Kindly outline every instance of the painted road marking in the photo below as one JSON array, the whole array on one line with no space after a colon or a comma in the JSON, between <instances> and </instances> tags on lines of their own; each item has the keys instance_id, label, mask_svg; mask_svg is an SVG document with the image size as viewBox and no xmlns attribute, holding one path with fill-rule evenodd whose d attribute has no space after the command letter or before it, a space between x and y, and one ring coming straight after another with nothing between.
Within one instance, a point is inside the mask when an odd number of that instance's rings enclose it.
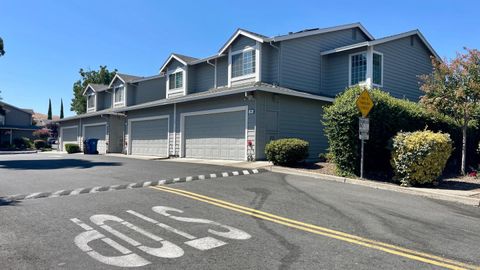
<instances>
[{"instance_id":1,"label":"painted road marking","mask_svg":"<svg viewBox=\"0 0 480 270\"><path fill-rule=\"evenodd\" d=\"M158 190L175 194L196 200L241 213L289 227L336 239L346 242L378 250L395 255L422 262L450 269L480 269L480 266L465 263L422 252L417 251L381 242L334 230L286 218L243 206L195 193L163 186L151 187Z\"/></svg>"},{"instance_id":2,"label":"painted road marking","mask_svg":"<svg viewBox=\"0 0 480 270\"><path fill-rule=\"evenodd\" d=\"M184 250L179 246L161 237L116 216L105 214L98 214L90 217L90 221L94 224L117 238L146 253L161 258L174 259L184 256ZM75 237L74 242L80 249L96 260L105 264L123 267L135 267L142 266L152 263L112 239L107 237L77 218L72 218L71 221L86 230ZM182 222L206 224L212 227L219 227L223 230L219 231L208 229L209 233L228 239L241 240L245 240L251 238L249 234L236 228L213 221L207 219L180 217L171 214L171 212L178 213L183 213L183 210L165 206L154 206L151 210L165 217ZM127 210L126 212L145 221L156 225L161 228L179 235L188 239L183 244L187 245L201 251L205 251L227 245L228 243L210 236L198 238L186 232L175 228L132 210ZM107 222L122 225L127 228L152 240L161 244L158 248L146 246L134 239L122 233L111 226L106 224ZM103 255L89 246L89 243L96 240L101 240L114 249L123 255L118 256L109 256Z\"/></svg>"}]
</instances>

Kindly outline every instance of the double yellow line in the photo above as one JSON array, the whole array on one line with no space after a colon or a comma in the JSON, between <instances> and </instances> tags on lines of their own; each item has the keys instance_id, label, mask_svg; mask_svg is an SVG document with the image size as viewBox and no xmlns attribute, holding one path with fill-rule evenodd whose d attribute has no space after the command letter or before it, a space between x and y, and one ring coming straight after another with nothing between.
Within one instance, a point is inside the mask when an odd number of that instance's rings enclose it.
<instances>
[{"instance_id":1,"label":"double yellow line","mask_svg":"<svg viewBox=\"0 0 480 270\"><path fill-rule=\"evenodd\" d=\"M377 241L338 231L286 218L243 206L195 193L163 186L155 186L154 189L179 195L227 209L265 220L269 221L289 227L339 240L350 243L382 251L388 253L429 264L451 269L475 269L480 270L480 266L472 265L417 251Z\"/></svg>"}]
</instances>

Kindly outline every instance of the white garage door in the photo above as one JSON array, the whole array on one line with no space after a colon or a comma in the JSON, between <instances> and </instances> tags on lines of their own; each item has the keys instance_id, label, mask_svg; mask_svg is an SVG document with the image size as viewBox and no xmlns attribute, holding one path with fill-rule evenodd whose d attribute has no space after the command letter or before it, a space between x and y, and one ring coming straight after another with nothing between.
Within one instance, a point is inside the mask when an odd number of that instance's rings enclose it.
<instances>
[{"instance_id":1,"label":"white garage door","mask_svg":"<svg viewBox=\"0 0 480 270\"><path fill-rule=\"evenodd\" d=\"M130 154L137 155L148 155L166 157L168 156L168 128L169 124L168 122L168 118L163 117L160 119L132 120L131 119L129 128L130 132Z\"/></svg>"},{"instance_id":2,"label":"white garage door","mask_svg":"<svg viewBox=\"0 0 480 270\"><path fill-rule=\"evenodd\" d=\"M84 133L83 140L92 138L97 139L98 139L97 147L97 151L101 154L105 154L107 149L106 142L106 124L98 124L100 125L84 126Z\"/></svg>"},{"instance_id":3,"label":"white garage door","mask_svg":"<svg viewBox=\"0 0 480 270\"><path fill-rule=\"evenodd\" d=\"M78 133L78 128L76 127L62 127L61 130L62 150L65 150L65 144L78 144L78 137L77 139Z\"/></svg>"},{"instance_id":4,"label":"white garage door","mask_svg":"<svg viewBox=\"0 0 480 270\"><path fill-rule=\"evenodd\" d=\"M184 149L185 157L195 158L216 159L245 160L246 143L245 138L245 110L237 111L184 116Z\"/></svg>"}]
</instances>

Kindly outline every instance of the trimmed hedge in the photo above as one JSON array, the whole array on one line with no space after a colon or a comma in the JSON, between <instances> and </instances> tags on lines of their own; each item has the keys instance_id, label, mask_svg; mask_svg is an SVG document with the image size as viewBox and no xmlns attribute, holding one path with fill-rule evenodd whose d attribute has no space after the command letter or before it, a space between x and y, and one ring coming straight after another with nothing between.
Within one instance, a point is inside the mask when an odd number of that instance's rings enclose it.
<instances>
[{"instance_id":1,"label":"trimmed hedge","mask_svg":"<svg viewBox=\"0 0 480 270\"><path fill-rule=\"evenodd\" d=\"M442 173L453 149L451 140L449 134L437 133L430 131L418 131L416 132L398 133L393 139L393 146L391 162L395 172L395 178L401 182L402 186L410 186L418 184L424 184L433 183Z\"/></svg>"},{"instance_id":2,"label":"trimmed hedge","mask_svg":"<svg viewBox=\"0 0 480 270\"><path fill-rule=\"evenodd\" d=\"M392 139L399 131L414 131L428 129L434 131L441 131L449 134L454 142L455 150L449 162L452 168L457 169L461 155L461 129L451 119L428 111L417 103L392 97L387 92L377 89L371 89L370 94L374 102L374 106L369 115L370 121L370 138L365 144L365 171L370 172L379 172L391 174L392 168L390 163ZM355 101L363 89L357 86L349 89L337 96L333 104L326 107L323 121L325 134L329 142L329 150L333 161L336 165L338 173L343 176L359 174L360 144L358 129L358 119L361 115L356 106ZM472 163L476 162L475 147L469 147L467 160ZM468 145L478 145L478 135L470 131Z\"/></svg>"},{"instance_id":3,"label":"trimmed hedge","mask_svg":"<svg viewBox=\"0 0 480 270\"><path fill-rule=\"evenodd\" d=\"M34 146L36 150L37 148L37 150L45 148L47 145L45 141L43 140L34 140Z\"/></svg>"},{"instance_id":4,"label":"trimmed hedge","mask_svg":"<svg viewBox=\"0 0 480 270\"><path fill-rule=\"evenodd\" d=\"M293 165L299 162L304 160L308 157L308 153L309 143L303 140L295 138L288 138L284 139L274 140L268 143L265 148L265 152L267 160L271 161L275 165Z\"/></svg>"},{"instance_id":5,"label":"trimmed hedge","mask_svg":"<svg viewBox=\"0 0 480 270\"><path fill-rule=\"evenodd\" d=\"M80 148L78 144L65 144L65 151L70 154L73 153L75 153L80 152Z\"/></svg>"}]
</instances>

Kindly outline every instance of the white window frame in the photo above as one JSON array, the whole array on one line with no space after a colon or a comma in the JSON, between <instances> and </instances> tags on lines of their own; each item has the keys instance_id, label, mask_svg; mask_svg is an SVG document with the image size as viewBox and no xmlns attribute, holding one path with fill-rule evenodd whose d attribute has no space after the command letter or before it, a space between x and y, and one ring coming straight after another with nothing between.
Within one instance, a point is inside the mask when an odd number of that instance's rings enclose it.
<instances>
[{"instance_id":1,"label":"white window frame","mask_svg":"<svg viewBox=\"0 0 480 270\"><path fill-rule=\"evenodd\" d=\"M113 88L113 105L114 107L118 107L125 106L126 102L126 84L119 84ZM115 102L116 94L116 90L120 88L123 88L123 97L122 101L118 102Z\"/></svg>"},{"instance_id":2,"label":"white window frame","mask_svg":"<svg viewBox=\"0 0 480 270\"><path fill-rule=\"evenodd\" d=\"M378 87L383 87L384 67L384 57L383 53L376 51L371 52L374 54L377 54L381 56L381 73L380 84L375 84L373 81L373 54L372 57L372 85Z\"/></svg>"},{"instance_id":3,"label":"white window frame","mask_svg":"<svg viewBox=\"0 0 480 270\"><path fill-rule=\"evenodd\" d=\"M181 93L182 95L186 95L187 83L187 69L182 67L176 67L178 68L172 70L168 70L166 76L166 84L167 98L171 97L169 96L171 95L175 95ZM182 81L183 79L182 87L179 88L169 89L170 83L170 75L172 74L179 73L177 72L182 72Z\"/></svg>"},{"instance_id":4,"label":"white window frame","mask_svg":"<svg viewBox=\"0 0 480 270\"><path fill-rule=\"evenodd\" d=\"M180 151L179 156L181 157L185 157L185 148L184 150L185 142L185 118L189 116L193 116L213 114L223 113L228 112L245 111L245 151L244 160L247 161L248 159L248 149L247 145L248 139L248 105L244 106L240 106L220 109L216 109L200 111L184 113L180 113L180 143L179 147ZM174 148L175 150L175 145Z\"/></svg>"},{"instance_id":5,"label":"white window frame","mask_svg":"<svg viewBox=\"0 0 480 270\"><path fill-rule=\"evenodd\" d=\"M353 53L348 55L349 59L348 63L348 83L349 87L351 87L357 85L363 85L367 84L368 74L368 55L367 51L361 51L363 52L359 52ZM352 84L352 57L357 55L361 55L364 54L366 58L366 68L367 70L365 76L365 80L357 83L358 84Z\"/></svg>"},{"instance_id":6,"label":"white window frame","mask_svg":"<svg viewBox=\"0 0 480 270\"><path fill-rule=\"evenodd\" d=\"M95 112L97 107L97 97L96 93L92 91L92 93L88 94L87 95L87 112ZM94 96L94 102L93 100L94 105L93 107L89 107L89 96Z\"/></svg>"},{"instance_id":7,"label":"white window frame","mask_svg":"<svg viewBox=\"0 0 480 270\"><path fill-rule=\"evenodd\" d=\"M229 50L228 61L228 86L231 87L233 81L234 82L250 79L255 78L255 82L259 82L261 79L261 43L257 41L255 46L250 46L245 48L241 50L231 51L231 47ZM250 74L245 75L236 77L232 77L232 56L238 54L246 52L251 50L255 50L255 72Z\"/></svg>"},{"instance_id":8,"label":"white window frame","mask_svg":"<svg viewBox=\"0 0 480 270\"><path fill-rule=\"evenodd\" d=\"M170 150L169 152L170 144L170 116L168 115L162 115L158 116L147 117L137 118L133 118L128 120L128 136L127 155L131 155L132 149L132 123L135 122L139 122L143 121L154 120L167 119L168 130L167 135L167 158L170 154Z\"/></svg>"}]
</instances>

